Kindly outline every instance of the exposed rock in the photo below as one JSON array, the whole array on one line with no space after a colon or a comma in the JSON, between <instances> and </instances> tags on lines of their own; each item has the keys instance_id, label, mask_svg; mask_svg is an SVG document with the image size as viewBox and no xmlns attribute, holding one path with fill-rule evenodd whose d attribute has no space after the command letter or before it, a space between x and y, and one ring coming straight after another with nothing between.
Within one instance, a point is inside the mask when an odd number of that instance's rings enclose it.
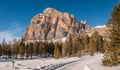
<instances>
[{"instance_id":1,"label":"exposed rock","mask_svg":"<svg viewBox=\"0 0 120 70\"><path fill-rule=\"evenodd\" d=\"M74 15L71 15L67 13L63 13L51 8L48 8L44 10L43 14L38 14L34 17L32 19L30 24L27 28L24 35L24 40L36 40L43 39L41 40L46 39L60 39L64 37L66 37L70 34L74 35L78 35L85 31L88 32L90 31L88 30L92 30L91 29L90 25L89 27L86 21L77 22Z\"/></svg>"},{"instance_id":2,"label":"exposed rock","mask_svg":"<svg viewBox=\"0 0 120 70\"><path fill-rule=\"evenodd\" d=\"M90 37L93 33L94 35L95 30L96 31L100 34L99 35L103 36L104 39L106 39L106 41L110 40L110 31L111 27L105 26L107 27L103 27L93 28L90 33Z\"/></svg>"}]
</instances>

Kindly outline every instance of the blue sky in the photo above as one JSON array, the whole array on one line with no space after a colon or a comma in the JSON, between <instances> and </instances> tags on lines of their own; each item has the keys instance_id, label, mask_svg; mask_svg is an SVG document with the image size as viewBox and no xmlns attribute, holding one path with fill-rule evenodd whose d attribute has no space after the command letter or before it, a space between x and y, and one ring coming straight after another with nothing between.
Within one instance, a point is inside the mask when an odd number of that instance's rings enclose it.
<instances>
[{"instance_id":1,"label":"blue sky","mask_svg":"<svg viewBox=\"0 0 120 70\"><path fill-rule=\"evenodd\" d=\"M39 13L42 13L45 8L50 7L62 12L67 12L76 16L77 21L86 20L90 26L104 25L108 20L110 18L110 14L114 6L117 4L118 0L0 0L0 34L0 39L7 36L7 35L10 35L10 37L21 37L24 33L25 28L29 25L32 17ZM1 36L2 35L4 35L5 34L6 36Z\"/></svg>"}]
</instances>

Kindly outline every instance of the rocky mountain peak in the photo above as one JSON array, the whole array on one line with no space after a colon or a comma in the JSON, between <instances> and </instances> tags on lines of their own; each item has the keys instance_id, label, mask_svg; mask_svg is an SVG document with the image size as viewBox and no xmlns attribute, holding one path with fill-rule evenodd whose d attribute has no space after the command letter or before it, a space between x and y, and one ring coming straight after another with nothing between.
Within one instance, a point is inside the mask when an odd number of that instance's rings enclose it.
<instances>
[{"instance_id":1,"label":"rocky mountain peak","mask_svg":"<svg viewBox=\"0 0 120 70\"><path fill-rule=\"evenodd\" d=\"M28 26L25 32L24 37L25 40L31 40L46 39L60 39L64 37L66 37L70 34L75 35L77 35L83 32L83 31L87 31L91 29L91 28L87 23L86 21L77 22L74 15L69 14L65 12L60 12L52 8L48 8L44 10L43 13L38 14L32 18L30 25Z\"/></svg>"},{"instance_id":2,"label":"rocky mountain peak","mask_svg":"<svg viewBox=\"0 0 120 70\"><path fill-rule=\"evenodd\" d=\"M57 12L58 14L58 11L52 8L47 8L43 11L44 15L45 13L49 13L50 15L50 13ZM59 11L59 13L60 13L60 12Z\"/></svg>"}]
</instances>

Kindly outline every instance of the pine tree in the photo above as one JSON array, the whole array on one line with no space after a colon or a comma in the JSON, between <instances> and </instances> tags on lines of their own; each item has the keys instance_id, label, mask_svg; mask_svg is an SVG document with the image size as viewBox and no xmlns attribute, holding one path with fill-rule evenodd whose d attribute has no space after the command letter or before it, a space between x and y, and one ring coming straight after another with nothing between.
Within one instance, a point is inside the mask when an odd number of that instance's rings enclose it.
<instances>
[{"instance_id":1,"label":"pine tree","mask_svg":"<svg viewBox=\"0 0 120 70\"><path fill-rule=\"evenodd\" d=\"M29 46L29 51L30 57L32 60L32 57L34 53L33 43L30 43Z\"/></svg>"},{"instance_id":2,"label":"pine tree","mask_svg":"<svg viewBox=\"0 0 120 70\"><path fill-rule=\"evenodd\" d=\"M39 46L40 42L36 42L34 43L33 44L34 49L34 53L37 57L39 53Z\"/></svg>"},{"instance_id":3,"label":"pine tree","mask_svg":"<svg viewBox=\"0 0 120 70\"><path fill-rule=\"evenodd\" d=\"M79 57L83 54L81 53L82 51L81 39L79 37L75 37L77 38L74 38L73 43L72 52L72 56L79 56Z\"/></svg>"},{"instance_id":4,"label":"pine tree","mask_svg":"<svg viewBox=\"0 0 120 70\"><path fill-rule=\"evenodd\" d=\"M78 40L79 39L75 38L74 39L72 50L72 56L76 56L76 53L77 55L79 45Z\"/></svg>"},{"instance_id":5,"label":"pine tree","mask_svg":"<svg viewBox=\"0 0 120 70\"><path fill-rule=\"evenodd\" d=\"M119 1L118 5L115 6L111 14L111 20L112 26L110 32L111 32L110 43L108 47L107 48L106 50L105 48L105 57L104 55L105 58L103 60L103 64L106 65L110 66L114 65L118 65L120 61L120 3Z\"/></svg>"},{"instance_id":6,"label":"pine tree","mask_svg":"<svg viewBox=\"0 0 120 70\"><path fill-rule=\"evenodd\" d=\"M12 53L11 45L9 43L7 46L7 55L9 59L10 57L11 59Z\"/></svg>"},{"instance_id":7,"label":"pine tree","mask_svg":"<svg viewBox=\"0 0 120 70\"><path fill-rule=\"evenodd\" d=\"M53 57L54 53L54 43L51 41L52 42L48 43L46 48L48 55L48 56L52 57L51 56Z\"/></svg>"},{"instance_id":8,"label":"pine tree","mask_svg":"<svg viewBox=\"0 0 120 70\"><path fill-rule=\"evenodd\" d=\"M78 49L77 56L80 57L81 57L83 53L81 52L83 51L82 40L79 36L78 38Z\"/></svg>"},{"instance_id":9,"label":"pine tree","mask_svg":"<svg viewBox=\"0 0 120 70\"><path fill-rule=\"evenodd\" d=\"M25 52L26 58L27 60L30 55L30 50L28 42L25 46Z\"/></svg>"},{"instance_id":10,"label":"pine tree","mask_svg":"<svg viewBox=\"0 0 120 70\"><path fill-rule=\"evenodd\" d=\"M62 48L62 55L63 57L67 56L68 51L67 46L67 41L63 43Z\"/></svg>"},{"instance_id":11,"label":"pine tree","mask_svg":"<svg viewBox=\"0 0 120 70\"><path fill-rule=\"evenodd\" d=\"M71 56L72 54L72 49L73 45L72 42L73 44L72 39L72 35L69 35L67 46L68 48L67 47L68 52L68 56Z\"/></svg>"},{"instance_id":12,"label":"pine tree","mask_svg":"<svg viewBox=\"0 0 120 70\"><path fill-rule=\"evenodd\" d=\"M0 43L0 56L2 56L2 47Z\"/></svg>"},{"instance_id":13,"label":"pine tree","mask_svg":"<svg viewBox=\"0 0 120 70\"><path fill-rule=\"evenodd\" d=\"M54 55L54 57L55 59L59 59L60 57L59 45L57 41L55 44Z\"/></svg>"},{"instance_id":14,"label":"pine tree","mask_svg":"<svg viewBox=\"0 0 120 70\"><path fill-rule=\"evenodd\" d=\"M98 40L98 44L99 52L102 53L104 52L104 47L103 49L104 45L103 37L100 35Z\"/></svg>"},{"instance_id":15,"label":"pine tree","mask_svg":"<svg viewBox=\"0 0 120 70\"><path fill-rule=\"evenodd\" d=\"M46 51L46 42L42 42L41 47L40 45L41 49L41 55L42 57L46 57L47 52Z\"/></svg>"},{"instance_id":16,"label":"pine tree","mask_svg":"<svg viewBox=\"0 0 120 70\"><path fill-rule=\"evenodd\" d=\"M89 37L87 33L86 32L81 35L83 50L84 50L84 54L88 54L89 50L88 48L90 47L88 47L89 41Z\"/></svg>"},{"instance_id":17,"label":"pine tree","mask_svg":"<svg viewBox=\"0 0 120 70\"><path fill-rule=\"evenodd\" d=\"M13 49L12 55L13 53L13 58L16 57L14 58L19 58L17 57L19 53L19 43L15 42L17 43L13 44L13 48L12 51Z\"/></svg>"},{"instance_id":18,"label":"pine tree","mask_svg":"<svg viewBox=\"0 0 120 70\"><path fill-rule=\"evenodd\" d=\"M90 38L89 47L90 54L92 57L95 53L96 52L100 51L99 50L99 34L96 30Z\"/></svg>"},{"instance_id":19,"label":"pine tree","mask_svg":"<svg viewBox=\"0 0 120 70\"><path fill-rule=\"evenodd\" d=\"M41 58L42 52L42 42L40 40L39 47L38 51L39 49L39 55Z\"/></svg>"},{"instance_id":20,"label":"pine tree","mask_svg":"<svg viewBox=\"0 0 120 70\"><path fill-rule=\"evenodd\" d=\"M2 46L2 55L6 57L4 58L8 58L8 50L9 48L7 42L6 43L5 39L3 39Z\"/></svg>"},{"instance_id":21,"label":"pine tree","mask_svg":"<svg viewBox=\"0 0 120 70\"><path fill-rule=\"evenodd\" d=\"M50 48L52 48L49 42L46 42L46 55L48 58L50 54L52 49Z\"/></svg>"},{"instance_id":22,"label":"pine tree","mask_svg":"<svg viewBox=\"0 0 120 70\"><path fill-rule=\"evenodd\" d=\"M63 46L62 41L60 41L59 43L58 41L59 47L60 57L62 57L62 44Z\"/></svg>"},{"instance_id":23,"label":"pine tree","mask_svg":"<svg viewBox=\"0 0 120 70\"><path fill-rule=\"evenodd\" d=\"M25 53L25 46L22 40L19 45L19 53L21 58L23 58Z\"/></svg>"},{"instance_id":24,"label":"pine tree","mask_svg":"<svg viewBox=\"0 0 120 70\"><path fill-rule=\"evenodd\" d=\"M89 51L91 56L93 56L95 54L96 50L96 45L94 36L91 36L89 46Z\"/></svg>"}]
</instances>

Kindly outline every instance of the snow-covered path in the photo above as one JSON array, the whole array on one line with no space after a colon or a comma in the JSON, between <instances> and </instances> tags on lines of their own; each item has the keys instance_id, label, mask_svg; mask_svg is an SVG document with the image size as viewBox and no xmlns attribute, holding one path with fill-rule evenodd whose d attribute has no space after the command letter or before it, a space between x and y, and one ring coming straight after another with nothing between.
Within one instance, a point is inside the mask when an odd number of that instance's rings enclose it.
<instances>
[{"instance_id":1,"label":"snow-covered path","mask_svg":"<svg viewBox=\"0 0 120 70\"><path fill-rule=\"evenodd\" d=\"M90 69L87 64L85 65L83 70L90 70Z\"/></svg>"},{"instance_id":2,"label":"snow-covered path","mask_svg":"<svg viewBox=\"0 0 120 70\"><path fill-rule=\"evenodd\" d=\"M64 66L59 68L58 70L120 70L120 65L118 66L109 67L105 66L102 65L102 60L100 59L103 59L103 54L97 54L94 56L84 56L80 58L82 60L69 64L68 64Z\"/></svg>"},{"instance_id":3,"label":"snow-covered path","mask_svg":"<svg viewBox=\"0 0 120 70\"><path fill-rule=\"evenodd\" d=\"M89 63L94 62L92 61L96 61L93 59L97 59L101 57L95 58L97 56L92 56L92 57L88 55L86 56L81 57L79 61L69 64L66 65L58 69L59 70L91 70L89 67Z\"/></svg>"}]
</instances>

